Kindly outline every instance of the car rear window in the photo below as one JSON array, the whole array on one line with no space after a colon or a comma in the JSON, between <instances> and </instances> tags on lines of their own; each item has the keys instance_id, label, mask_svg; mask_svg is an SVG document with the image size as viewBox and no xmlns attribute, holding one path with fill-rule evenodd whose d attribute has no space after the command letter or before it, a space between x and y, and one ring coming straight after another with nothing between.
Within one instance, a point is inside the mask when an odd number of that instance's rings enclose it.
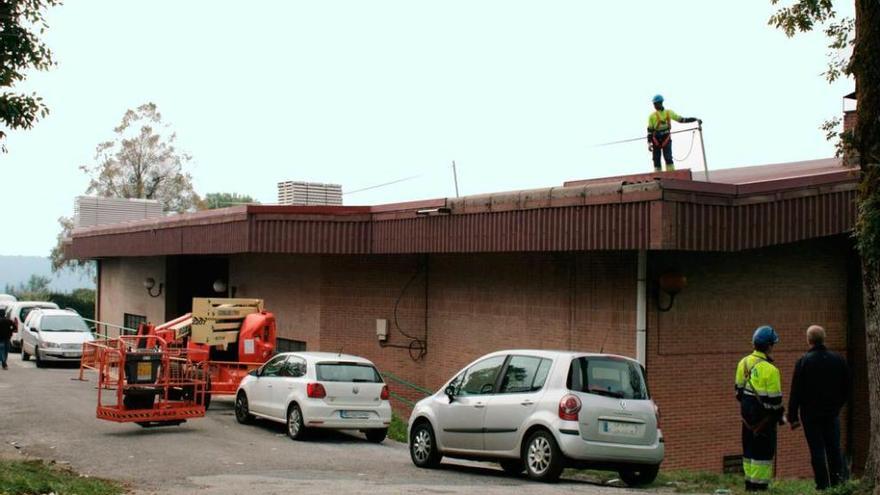
<instances>
[{"instance_id":1,"label":"car rear window","mask_svg":"<svg viewBox=\"0 0 880 495\"><path fill-rule=\"evenodd\" d=\"M40 330L48 332L90 332L90 330L82 318L74 315L49 315L43 317L40 323Z\"/></svg>"},{"instance_id":2,"label":"car rear window","mask_svg":"<svg viewBox=\"0 0 880 495\"><path fill-rule=\"evenodd\" d=\"M567 385L570 390L622 399L641 400L648 399L648 394L640 366L632 361L626 359L610 357L580 357L572 360L569 372Z\"/></svg>"},{"instance_id":3,"label":"car rear window","mask_svg":"<svg viewBox=\"0 0 880 495\"><path fill-rule=\"evenodd\" d=\"M316 365L316 372L318 381L335 382L352 382L381 383L382 379L378 372L373 366L368 364L338 362L340 363L320 363Z\"/></svg>"},{"instance_id":4,"label":"car rear window","mask_svg":"<svg viewBox=\"0 0 880 495\"><path fill-rule=\"evenodd\" d=\"M24 322L29 314L36 309L57 309L57 306L51 305L35 305L33 306L25 306L20 309L19 316L19 321Z\"/></svg>"}]
</instances>

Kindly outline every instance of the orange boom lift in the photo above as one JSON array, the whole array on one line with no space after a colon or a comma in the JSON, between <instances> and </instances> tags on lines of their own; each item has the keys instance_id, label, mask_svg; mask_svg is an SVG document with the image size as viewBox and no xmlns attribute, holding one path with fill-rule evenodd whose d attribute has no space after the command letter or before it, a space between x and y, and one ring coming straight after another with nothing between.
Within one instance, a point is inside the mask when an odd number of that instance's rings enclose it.
<instances>
[{"instance_id":1,"label":"orange boom lift","mask_svg":"<svg viewBox=\"0 0 880 495\"><path fill-rule=\"evenodd\" d=\"M213 395L234 395L242 379L247 373L263 364L275 352L276 328L274 315L265 310L261 299L194 298L192 312L157 326L148 323L139 325L137 335L85 343L81 371L94 368L98 373L97 418L117 422L134 422L144 427L181 424L188 418L203 417Z\"/></svg>"}]
</instances>

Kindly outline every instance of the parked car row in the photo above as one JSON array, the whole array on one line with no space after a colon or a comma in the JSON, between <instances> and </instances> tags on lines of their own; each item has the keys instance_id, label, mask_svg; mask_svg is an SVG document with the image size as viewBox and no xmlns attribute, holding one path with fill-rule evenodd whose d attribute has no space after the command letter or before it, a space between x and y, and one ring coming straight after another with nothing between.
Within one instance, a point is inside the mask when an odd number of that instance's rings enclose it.
<instances>
[{"instance_id":1,"label":"parked car row","mask_svg":"<svg viewBox=\"0 0 880 495\"><path fill-rule=\"evenodd\" d=\"M26 361L34 357L38 367L42 367L47 361L79 361L82 356L82 343L94 340L91 330L81 316L73 310L61 310L56 303L44 301L18 301L15 297L5 294L0 294L0 311L13 322L13 334L10 340L13 349L22 351L22 359Z\"/></svg>"},{"instance_id":2,"label":"parked car row","mask_svg":"<svg viewBox=\"0 0 880 495\"><path fill-rule=\"evenodd\" d=\"M446 457L498 462L510 474L526 473L531 479L549 482L556 481L565 467L591 468L617 471L626 483L633 486L648 484L655 480L666 449L659 425L659 413L648 392L642 366L632 359L614 355L534 350L514 350L491 353L478 359L453 376L438 392L415 404L408 425L408 443L412 462L420 468L434 468ZM389 390L372 361L350 355L309 352L280 353L245 378L239 386L234 405L236 421L246 425L258 417L286 424L288 435L295 440L305 439L311 429L362 430L369 441L380 442L386 437L391 418Z\"/></svg>"},{"instance_id":3,"label":"parked car row","mask_svg":"<svg viewBox=\"0 0 880 495\"><path fill-rule=\"evenodd\" d=\"M648 484L655 480L665 452L658 410L648 393L643 368L636 360L615 355L536 350L512 350L489 353L466 366L445 383L438 392L416 403L408 421L408 445L412 463L421 468L435 468L444 457L498 462L505 472L547 482L556 481L566 466L617 471L623 481L632 486ZM385 440L392 417L389 389L375 365L365 358L338 353L292 352L277 354L241 381L234 402L235 419L245 425L259 418L284 424L289 438L302 441L314 429L360 430L371 443ZM26 361L33 356L40 367L47 361L75 361L81 359L83 343L95 339L85 321L75 311L58 309L57 304L37 301L11 301L0 297L0 307L16 325L14 340Z\"/></svg>"}]
</instances>

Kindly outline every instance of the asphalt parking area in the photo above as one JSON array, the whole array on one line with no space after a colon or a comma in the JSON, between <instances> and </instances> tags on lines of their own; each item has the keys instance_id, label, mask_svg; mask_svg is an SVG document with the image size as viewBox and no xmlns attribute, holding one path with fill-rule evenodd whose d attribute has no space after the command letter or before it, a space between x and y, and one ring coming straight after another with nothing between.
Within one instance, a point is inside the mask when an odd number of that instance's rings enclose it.
<instances>
[{"instance_id":1,"label":"asphalt parking area","mask_svg":"<svg viewBox=\"0 0 880 495\"><path fill-rule=\"evenodd\" d=\"M33 363L21 361L20 354L11 354L8 371L0 371L0 453L20 453L68 464L80 473L123 481L140 493L215 493L219 494L342 493L504 493L524 489L534 494L557 493L603 493L626 494L628 490L568 479L554 485L547 485L505 475L495 464L447 461L438 470L419 469L412 465L406 446L388 439L381 444L371 444L358 434L329 432L317 434L307 442L294 442L285 435L283 425L261 421L243 427L234 420L231 398L214 400L205 418L190 421L180 426L145 429L133 424L119 424L96 420L95 415L95 380L93 374L86 383L75 380L79 370L69 365L57 365L38 370Z\"/></svg>"}]
</instances>

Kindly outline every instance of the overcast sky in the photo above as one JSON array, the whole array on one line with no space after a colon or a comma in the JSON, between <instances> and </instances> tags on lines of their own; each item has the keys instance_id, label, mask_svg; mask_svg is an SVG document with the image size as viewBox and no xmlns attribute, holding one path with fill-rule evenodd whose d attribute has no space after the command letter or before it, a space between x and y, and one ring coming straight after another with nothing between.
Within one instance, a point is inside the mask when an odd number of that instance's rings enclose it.
<instances>
[{"instance_id":1,"label":"overcast sky","mask_svg":"<svg viewBox=\"0 0 880 495\"><path fill-rule=\"evenodd\" d=\"M60 65L51 71L33 74L22 88L43 95L53 113L28 132L12 132L7 143L9 153L1 156L3 192L0 196L4 225L0 254L47 255L55 240L58 216L73 214L73 197L83 192L88 181L77 166L91 161L96 144L109 138L126 110L152 100L179 136L179 145L194 156L191 169L198 193L223 191L249 194L262 202L275 203L278 180L303 180L340 183L349 191L412 176L419 178L345 197L345 204L372 204L455 195L450 163L456 160L462 194L551 186L566 180L641 172L652 168L644 141L600 148L595 144L643 135L652 95L662 93L673 111L703 118L709 169L829 157L834 151L818 128L825 119L841 114L842 96L853 89L850 80L829 86L820 75L825 65L825 41L819 33L789 39L765 23L773 11L769 0L641 2L535 1L274 1L68 0L67 4L51 10L46 38ZM675 138L674 155L684 158L691 144L690 132ZM678 167L702 167L698 141L692 154Z\"/></svg>"}]
</instances>

